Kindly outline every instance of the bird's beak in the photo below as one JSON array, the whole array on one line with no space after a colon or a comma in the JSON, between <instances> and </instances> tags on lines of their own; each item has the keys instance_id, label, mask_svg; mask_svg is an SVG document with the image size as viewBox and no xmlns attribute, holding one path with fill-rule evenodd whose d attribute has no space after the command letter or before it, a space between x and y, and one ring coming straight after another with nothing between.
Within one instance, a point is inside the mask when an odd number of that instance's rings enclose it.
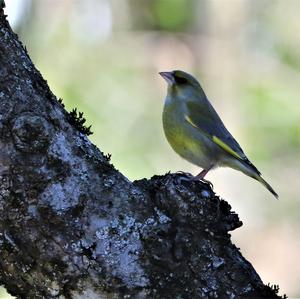
<instances>
[{"instance_id":1,"label":"bird's beak","mask_svg":"<svg viewBox=\"0 0 300 299\"><path fill-rule=\"evenodd\" d=\"M159 73L166 81L169 85L173 85L175 82L173 74L173 72L159 72Z\"/></svg>"}]
</instances>

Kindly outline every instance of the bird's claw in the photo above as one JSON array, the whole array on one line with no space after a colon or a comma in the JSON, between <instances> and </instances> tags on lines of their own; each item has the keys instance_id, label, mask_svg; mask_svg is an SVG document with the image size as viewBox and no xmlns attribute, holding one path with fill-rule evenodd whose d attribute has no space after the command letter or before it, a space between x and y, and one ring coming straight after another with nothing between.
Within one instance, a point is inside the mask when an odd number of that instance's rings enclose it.
<instances>
[{"instance_id":1,"label":"bird's claw","mask_svg":"<svg viewBox=\"0 0 300 299\"><path fill-rule=\"evenodd\" d=\"M213 184L209 181L204 179L199 179L201 180L197 179L210 187L210 189L213 189L214 188Z\"/></svg>"},{"instance_id":2,"label":"bird's claw","mask_svg":"<svg viewBox=\"0 0 300 299\"><path fill-rule=\"evenodd\" d=\"M181 171L179 171L175 173L181 175L177 177L176 180L177 183L180 184L183 182L181 181L187 181L191 182L192 181L197 182L199 181L209 186L211 190L212 188L213 190L213 184L209 181L202 178L201 180L198 176L193 176L192 174Z\"/></svg>"},{"instance_id":3,"label":"bird's claw","mask_svg":"<svg viewBox=\"0 0 300 299\"><path fill-rule=\"evenodd\" d=\"M194 176L192 174L181 171L177 171L176 174L178 174L181 176L177 176L176 179L176 183L180 185L182 182L183 181L189 181L193 180Z\"/></svg>"},{"instance_id":4,"label":"bird's claw","mask_svg":"<svg viewBox=\"0 0 300 299\"><path fill-rule=\"evenodd\" d=\"M190 173L182 171L178 171L175 173L183 176L187 178L194 178L194 176Z\"/></svg>"}]
</instances>

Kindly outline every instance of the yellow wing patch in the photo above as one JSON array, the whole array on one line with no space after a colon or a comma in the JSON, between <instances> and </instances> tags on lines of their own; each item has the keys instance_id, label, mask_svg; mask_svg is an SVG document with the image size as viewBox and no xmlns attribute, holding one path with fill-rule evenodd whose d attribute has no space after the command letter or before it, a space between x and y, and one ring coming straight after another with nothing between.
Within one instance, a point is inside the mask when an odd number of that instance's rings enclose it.
<instances>
[{"instance_id":1,"label":"yellow wing patch","mask_svg":"<svg viewBox=\"0 0 300 299\"><path fill-rule=\"evenodd\" d=\"M230 154L238 159L244 160L243 159L243 158L225 143L222 140L215 136L212 136L206 133L199 128L191 119L188 115L185 115L185 120L194 127L200 130L208 137L212 139L212 141L222 148L224 150Z\"/></svg>"},{"instance_id":2,"label":"yellow wing patch","mask_svg":"<svg viewBox=\"0 0 300 299\"><path fill-rule=\"evenodd\" d=\"M217 137L216 136L212 136L212 140L223 149L235 157L239 159L241 159L243 158L239 155L233 150L225 143Z\"/></svg>"},{"instance_id":3,"label":"yellow wing patch","mask_svg":"<svg viewBox=\"0 0 300 299\"><path fill-rule=\"evenodd\" d=\"M189 123L194 127L200 129L198 127L191 119L188 115L185 115L185 120Z\"/></svg>"}]
</instances>

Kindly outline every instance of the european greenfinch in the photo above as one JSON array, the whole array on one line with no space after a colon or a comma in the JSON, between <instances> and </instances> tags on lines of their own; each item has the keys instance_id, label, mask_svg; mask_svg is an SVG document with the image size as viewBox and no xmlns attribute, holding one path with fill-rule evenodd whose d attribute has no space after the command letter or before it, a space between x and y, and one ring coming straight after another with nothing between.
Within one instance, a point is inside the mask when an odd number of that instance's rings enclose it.
<instances>
[{"instance_id":1,"label":"european greenfinch","mask_svg":"<svg viewBox=\"0 0 300 299\"><path fill-rule=\"evenodd\" d=\"M209 101L199 83L193 76L185 72L178 70L168 72L162 72L158 73L168 82L168 90L163 111L163 127L167 139L174 151L183 158L204 169L198 175L192 178L198 180L203 180L206 174L212 169L218 167L229 167L238 170L262 183L277 199L278 195L274 190L261 176L261 174L258 170L249 160L246 156L238 143L226 128L219 116Z\"/></svg>"}]
</instances>

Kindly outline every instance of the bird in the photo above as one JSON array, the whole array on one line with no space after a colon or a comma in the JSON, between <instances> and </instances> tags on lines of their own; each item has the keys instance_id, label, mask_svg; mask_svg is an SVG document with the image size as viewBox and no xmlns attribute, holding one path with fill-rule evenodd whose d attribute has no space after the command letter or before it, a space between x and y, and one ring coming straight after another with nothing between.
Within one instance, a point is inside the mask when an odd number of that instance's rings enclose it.
<instances>
[{"instance_id":1,"label":"bird","mask_svg":"<svg viewBox=\"0 0 300 299\"><path fill-rule=\"evenodd\" d=\"M204 178L209 171L218 167L229 167L239 171L261 183L278 199L278 195L271 186L270 184L265 181L259 171L249 160L238 143L227 129L216 111L208 99L197 79L191 75L181 70L158 72L168 84L167 95L165 99L162 117L164 133L169 143L173 149L179 156L203 169L198 175L192 177L193 180L205 180Z\"/></svg>"}]
</instances>

